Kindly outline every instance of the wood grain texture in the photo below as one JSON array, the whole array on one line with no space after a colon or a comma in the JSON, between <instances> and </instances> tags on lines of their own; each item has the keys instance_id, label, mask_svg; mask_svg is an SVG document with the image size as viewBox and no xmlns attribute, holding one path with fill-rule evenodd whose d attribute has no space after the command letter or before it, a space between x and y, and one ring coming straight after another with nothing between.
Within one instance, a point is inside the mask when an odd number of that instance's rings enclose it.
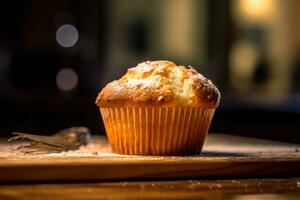
<instances>
[{"instance_id":1,"label":"wood grain texture","mask_svg":"<svg viewBox=\"0 0 300 200\"><path fill-rule=\"evenodd\" d=\"M0 185L0 199L20 199L29 200L44 199L42 200L62 199L66 200L70 199L74 200L107 199L201 199L205 200L208 199L221 200L225 199L256 200L298 200L300 197L300 178L291 178L289 179L262 179L218 180L197 180L175 181L159 181L119 182L86 183L58 184L10 185Z\"/></svg>"},{"instance_id":2,"label":"wood grain texture","mask_svg":"<svg viewBox=\"0 0 300 200\"><path fill-rule=\"evenodd\" d=\"M194 156L188 156L184 157L178 156L129 156L113 154L105 138L101 137L96 137L89 145L78 150L61 153L29 155L23 154L14 149L20 144L11 145L2 142L0 146L0 182L5 183L11 182L42 181L73 181L108 180L157 179L226 178L292 176L300 176L300 160L299 145L281 143L257 139L232 136L219 134L209 134L204 146L202 154Z\"/></svg>"}]
</instances>

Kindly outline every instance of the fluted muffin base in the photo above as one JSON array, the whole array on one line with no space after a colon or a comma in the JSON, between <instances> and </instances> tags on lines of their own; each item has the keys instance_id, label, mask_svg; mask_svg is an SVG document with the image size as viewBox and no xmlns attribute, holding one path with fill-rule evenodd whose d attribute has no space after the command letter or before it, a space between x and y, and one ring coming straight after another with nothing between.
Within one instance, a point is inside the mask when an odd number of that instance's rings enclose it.
<instances>
[{"instance_id":1,"label":"fluted muffin base","mask_svg":"<svg viewBox=\"0 0 300 200\"><path fill-rule=\"evenodd\" d=\"M118 154L141 155L194 155L200 153L212 119L215 109L209 109L194 107L105 107L100 109L109 141L113 152Z\"/></svg>"}]
</instances>

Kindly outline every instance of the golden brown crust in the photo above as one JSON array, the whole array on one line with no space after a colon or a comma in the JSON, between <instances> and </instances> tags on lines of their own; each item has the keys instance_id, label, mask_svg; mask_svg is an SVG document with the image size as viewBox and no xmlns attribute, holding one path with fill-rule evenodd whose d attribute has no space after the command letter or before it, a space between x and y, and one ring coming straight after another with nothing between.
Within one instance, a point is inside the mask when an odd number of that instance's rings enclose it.
<instances>
[{"instance_id":1,"label":"golden brown crust","mask_svg":"<svg viewBox=\"0 0 300 200\"><path fill-rule=\"evenodd\" d=\"M148 106L189 106L210 108L214 108L218 106L220 98L220 93L212 82L197 72L194 68L190 67L178 66L174 63L169 61L147 61L137 65L136 67L128 69L127 73L118 80L111 82L104 87L97 97L96 103L99 107L122 106L135 106L139 105Z\"/></svg>"}]
</instances>

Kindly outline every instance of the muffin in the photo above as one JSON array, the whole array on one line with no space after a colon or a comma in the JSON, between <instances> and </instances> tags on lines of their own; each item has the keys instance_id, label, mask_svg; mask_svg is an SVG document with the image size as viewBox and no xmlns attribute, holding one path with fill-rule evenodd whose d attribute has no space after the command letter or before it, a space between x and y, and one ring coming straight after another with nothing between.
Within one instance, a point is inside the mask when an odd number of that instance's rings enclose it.
<instances>
[{"instance_id":1,"label":"muffin","mask_svg":"<svg viewBox=\"0 0 300 200\"><path fill-rule=\"evenodd\" d=\"M199 73L191 66L185 67L174 63L170 61L147 61L139 64L135 67L128 69L126 74L118 80L108 83L101 91L96 99L96 103L99 107L100 111L111 147L113 152L120 154L141 155L194 155L200 153L206 136L212 120L214 112L219 103L220 97L220 93L214 84Z\"/></svg>"}]
</instances>

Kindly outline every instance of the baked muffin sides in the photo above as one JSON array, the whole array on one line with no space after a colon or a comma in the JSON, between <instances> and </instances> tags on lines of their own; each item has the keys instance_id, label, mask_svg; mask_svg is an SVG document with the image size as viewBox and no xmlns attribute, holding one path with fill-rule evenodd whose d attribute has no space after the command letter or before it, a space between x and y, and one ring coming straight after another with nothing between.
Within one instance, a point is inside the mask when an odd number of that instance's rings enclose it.
<instances>
[{"instance_id":1,"label":"baked muffin sides","mask_svg":"<svg viewBox=\"0 0 300 200\"><path fill-rule=\"evenodd\" d=\"M178 66L174 63L169 61L149 61L138 64L136 67L128 69L127 73L121 78L106 85L99 94L96 101L98 105L113 153L136 155L192 155L200 153L211 123L215 110L219 103L220 97L220 93L210 80L207 79L191 67Z\"/></svg>"},{"instance_id":2,"label":"baked muffin sides","mask_svg":"<svg viewBox=\"0 0 300 200\"><path fill-rule=\"evenodd\" d=\"M147 61L137 65L136 67L128 69L127 73L118 80L116 80L106 85L99 94L96 100L96 105L103 107L109 107L122 105L123 106L157 106L184 106L210 108L215 108L218 106L220 99L220 93L211 81L200 74L192 67L176 66L176 64L170 61Z\"/></svg>"}]
</instances>

